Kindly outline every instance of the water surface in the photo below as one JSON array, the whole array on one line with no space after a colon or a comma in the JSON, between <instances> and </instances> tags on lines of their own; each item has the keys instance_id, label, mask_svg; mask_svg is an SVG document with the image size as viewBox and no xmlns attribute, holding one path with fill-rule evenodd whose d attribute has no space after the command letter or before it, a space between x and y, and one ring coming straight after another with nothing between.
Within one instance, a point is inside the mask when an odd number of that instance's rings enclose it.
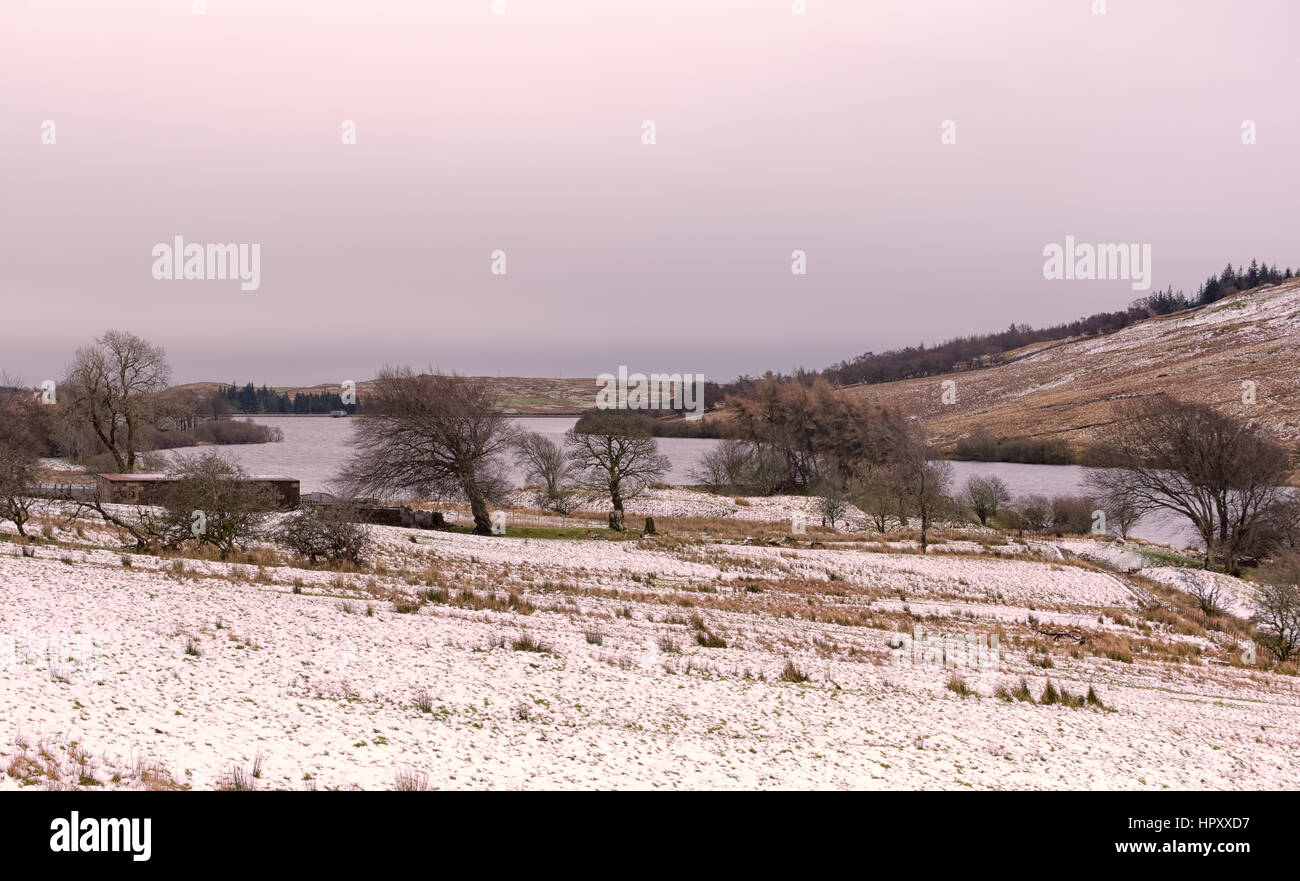
<instances>
[{"instance_id":1,"label":"water surface","mask_svg":"<svg viewBox=\"0 0 1300 881\"><path fill-rule=\"evenodd\" d=\"M224 446L220 450L251 473L299 478L302 492L326 491L352 455L349 445L355 418L256 416L253 421L282 429L284 441L278 443ZM957 492L971 475L997 475L1005 482L1013 496L1036 494L1048 496L1086 493L1086 479L1091 469L1081 466L953 461L953 491ZM700 438L659 438L660 450L672 463L664 482L683 485L692 482L690 473L703 455L720 441ZM1184 522L1170 515L1148 515L1133 531L1133 535L1149 540L1177 544L1195 544L1195 536ZM562 444L565 432L578 421L573 417L522 417L511 420L520 428L542 434ZM516 484L523 483L523 474L511 462L509 475ZM180 448L179 453L191 452L199 448Z\"/></svg>"}]
</instances>

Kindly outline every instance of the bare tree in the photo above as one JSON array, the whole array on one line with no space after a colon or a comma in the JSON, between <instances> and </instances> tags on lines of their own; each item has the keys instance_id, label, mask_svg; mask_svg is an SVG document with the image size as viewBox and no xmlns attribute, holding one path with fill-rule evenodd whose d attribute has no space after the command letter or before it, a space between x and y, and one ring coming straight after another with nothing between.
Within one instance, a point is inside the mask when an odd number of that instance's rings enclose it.
<instances>
[{"instance_id":1,"label":"bare tree","mask_svg":"<svg viewBox=\"0 0 1300 881\"><path fill-rule=\"evenodd\" d=\"M1121 538L1127 538L1130 532L1142 518L1143 514L1136 502L1127 492L1119 491L1105 490L1098 499L1098 503L1107 516L1108 524L1117 530Z\"/></svg>"},{"instance_id":2,"label":"bare tree","mask_svg":"<svg viewBox=\"0 0 1300 881\"><path fill-rule=\"evenodd\" d=\"M748 482L750 466L756 456L753 444L735 439L727 439L722 441L702 456L698 464L691 472L691 478L715 492L727 489L735 489Z\"/></svg>"},{"instance_id":3,"label":"bare tree","mask_svg":"<svg viewBox=\"0 0 1300 881\"><path fill-rule=\"evenodd\" d=\"M1209 569L1220 556L1228 573L1239 574L1239 558L1278 503L1288 462L1285 451L1267 439L1257 427L1224 414L1208 406L1161 395L1127 401L1117 406L1116 419L1103 436L1102 453L1115 467L1094 472L1090 480L1099 495L1112 501L1120 500L1137 511L1169 510L1189 519L1205 545L1205 566Z\"/></svg>"},{"instance_id":4,"label":"bare tree","mask_svg":"<svg viewBox=\"0 0 1300 881\"><path fill-rule=\"evenodd\" d=\"M1061 533L1086 534L1090 532L1094 523L1093 514L1098 508L1098 503L1094 498L1084 495L1059 495L1053 497L1050 504L1052 528Z\"/></svg>"},{"instance_id":5,"label":"bare tree","mask_svg":"<svg viewBox=\"0 0 1300 881\"><path fill-rule=\"evenodd\" d=\"M172 465L171 474L176 480L165 489L162 501L164 512L156 527L165 545L177 546L192 538L199 546L207 544L216 548L225 560L233 551L259 535L267 516L276 506L274 494L267 486L251 483L242 468L212 450L199 455L180 458Z\"/></svg>"},{"instance_id":6,"label":"bare tree","mask_svg":"<svg viewBox=\"0 0 1300 881\"><path fill-rule=\"evenodd\" d=\"M1047 497L1037 494L1032 494L1016 499L1015 510L1025 522L1026 526L1034 531L1045 532L1053 526L1052 502Z\"/></svg>"},{"instance_id":7,"label":"bare tree","mask_svg":"<svg viewBox=\"0 0 1300 881\"><path fill-rule=\"evenodd\" d=\"M105 522L130 536L137 551L153 553L159 549L161 537L157 520L147 509L136 508L130 513L121 512L117 506L105 500L101 489L97 487L88 496L67 490L59 495L59 499L72 505L64 520L70 524L88 511L95 513Z\"/></svg>"},{"instance_id":8,"label":"bare tree","mask_svg":"<svg viewBox=\"0 0 1300 881\"><path fill-rule=\"evenodd\" d=\"M1290 551L1281 555L1271 564L1260 571L1260 577L1266 581L1259 588L1254 619L1258 626L1265 647L1281 664L1300 654L1300 585L1300 552Z\"/></svg>"},{"instance_id":9,"label":"bare tree","mask_svg":"<svg viewBox=\"0 0 1300 881\"><path fill-rule=\"evenodd\" d=\"M823 525L828 525L834 530L839 520L845 519L848 511L847 490L844 480L839 477L837 472L833 472L834 476L829 476L821 480L816 487L816 492L818 497L817 508L822 517Z\"/></svg>"},{"instance_id":10,"label":"bare tree","mask_svg":"<svg viewBox=\"0 0 1300 881\"><path fill-rule=\"evenodd\" d=\"M168 386L170 371L164 350L129 332L110 330L92 343L78 349L60 388L60 398L67 402L69 415L75 420L89 425L120 471L129 472L135 469L141 431L147 423L153 398Z\"/></svg>"},{"instance_id":11,"label":"bare tree","mask_svg":"<svg viewBox=\"0 0 1300 881\"><path fill-rule=\"evenodd\" d=\"M808 383L769 375L754 382L746 394L727 398L735 437L748 442L780 464L780 489L806 491L837 468L841 477L849 478L852 464L865 461L878 462L891 458L906 442L906 429L902 417L895 411L876 406L865 399L836 389L824 377L815 377Z\"/></svg>"},{"instance_id":12,"label":"bare tree","mask_svg":"<svg viewBox=\"0 0 1300 881\"><path fill-rule=\"evenodd\" d=\"M34 407L33 394L30 390L8 385L8 381L0 376L0 522L8 520L14 523L19 534L26 537L25 525L31 516L34 502L30 494L37 477L37 466L40 444L33 427Z\"/></svg>"},{"instance_id":13,"label":"bare tree","mask_svg":"<svg viewBox=\"0 0 1300 881\"><path fill-rule=\"evenodd\" d=\"M470 504L476 534L492 534L489 501L505 493L502 457L511 449L515 433L508 419L497 406L494 390L484 379L442 374L416 374L407 367L384 367L374 381L364 410L359 411L351 441L357 452L340 480L354 496L388 496L403 493L458 495Z\"/></svg>"},{"instance_id":14,"label":"bare tree","mask_svg":"<svg viewBox=\"0 0 1300 881\"><path fill-rule=\"evenodd\" d=\"M1002 479L994 475L976 475L968 478L962 493L962 499L974 512L981 525L986 525L989 518L995 516L1001 506L1007 504L1011 498L1009 491Z\"/></svg>"},{"instance_id":15,"label":"bare tree","mask_svg":"<svg viewBox=\"0 0 1300 881\"><path fill-rule=\"evenodd\" d=\"M928 444L919 438L913 438L899 453L897 468L900 493L908 509L921 520L921 550L924 555L928 547L928 536L931 525L947 511L951 501L946 495L952 478L953 467L948 461L931 459Z\"/></svg>"},{"instance_id":16,"label":"bare tree","mask_svg":"<svg viewBox=\"0 0 1300 881\"><path fill-rule=\"evenodd\" d=\"M887 532L890 518L898 520L901 528L906 526L906 520L899 512L901 486L897 467L891 464L869 463L860 463L848 485L847 491L848 499L866 515L869 525L882 534Z\"/></svg>"},{"instance_id":17,"label":"bare tree","mask_svg":"<svg viewBox=\"0 0 1300 881\"><path fill-rule=\"evenodd\" d=\"M551 509L567 515L576 507L576 495L569 484L572 466L560 445L544 435L533 432L524 432L518 435L515 444L515 462L524 470L526 482L539 486L534 498L539 507Z\"/></svg>"},{"instance_id":18,"label":"bare tree","mask_svg":"<svg viewBox=\"0 0 1300 881\"><path fill-rule=\"evenodd\" d=\"M670 468L669 459L659 453L657 441L645 429L627 416L627 411L605 411L589 421L587 432L579 433L571 428L566 435L566 446L578 483L590 491L609 495L613 508L609 516L609 527L621 532L625 526L624 502L638 496L655 480L663 476Z\"/></svg>"}]
</instances>

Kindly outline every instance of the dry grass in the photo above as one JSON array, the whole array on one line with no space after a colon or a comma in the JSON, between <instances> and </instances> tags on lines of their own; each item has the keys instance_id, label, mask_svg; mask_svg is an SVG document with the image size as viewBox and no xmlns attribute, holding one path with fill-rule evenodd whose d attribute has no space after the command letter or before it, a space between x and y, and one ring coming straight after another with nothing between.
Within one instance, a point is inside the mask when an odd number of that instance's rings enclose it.
<instances>
[{"instance_id":1,"label":"dry grass","mask_svg":"<svg viewBox=\"0 0 1300 881\"><path fill-rule=\"evenodd\" d=\"M409 768L402 768L395 774L394 791L428 791L432 789L427 775Z\"/></svg>"},{"instance_id":2,"label":"dry grass","mask_svg":"<svg viewBox=\"0 0 1300 881\"><path fill-rule=\"evenodd\" d=\"M794 664L793 660L788 659L779 677L781 681L797 683L802 683L808 681L809 677Z\"/></svg>"},{"instance_id":3,"label":"dry grass","mask_svg":"<svg viewBox=\"0 0 1300 881\"><path fill-rule=\"evenodd\" d=\"M215 791L255 791L256 785L254 776L235 764L219 777L214 786Z\"/></svg>"},{"instance_id":4,"label":"dry grass","mask_svg":"<svg viewBox=\"0 0 1300 881\"><path fill-rule=\"evenodd\" d=\"M970 688L964 678L960 674L953 672L950 676L946 684L946 689L964 698L970 696L978 696L977 692Z\"/></svg>"},{"instance_id":5,"label":"dry grass","mask_svg":"<svg viewBox=\"0 0 1300 881\"><path fill-rule=\"evenodd\" d=\"M552 650L550 646L532 636L531 634L524 632L518 637L511 641L510 646L513 650L518 651L541 653L550 653Z\"/></svg>"}]
</instances>

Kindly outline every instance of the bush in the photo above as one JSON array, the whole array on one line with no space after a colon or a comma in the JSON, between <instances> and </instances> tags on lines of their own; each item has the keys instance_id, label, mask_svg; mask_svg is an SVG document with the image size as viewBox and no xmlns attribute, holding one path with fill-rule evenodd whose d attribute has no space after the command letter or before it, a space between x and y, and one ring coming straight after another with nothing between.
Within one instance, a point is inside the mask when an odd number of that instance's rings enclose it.
<instances>
[{"instance_id":1,"label":"bush","mask_svg":"<svg viewBox=\"0 0 1300 881\"><path fill-rule=\"evenodd\" d=\"M1300 553L1293 551L1283 555L1260 572L1260 577L1268 581L1259 588L1254 620L1259 627L1260 641L1281 665L1300 655L1300 586Z\"/></svg>"},{"instance_id":2,"label":"bush","mask_svg":"<svg viewBox=\"0 0 1300 881\"><path fill-rule=\"evenodd\" d=\"M1023 522L1026 528L1034 531L1045 532L1054 527L1053 502L1043 495L1033 494L1016 499L1015 511Z\"/></svg>"},{"instance_id":3,"label":"bush","mask_svg":"<svg viewBox=\"0 0 1300 881\"><path fill-rule=\"evenodd\" d=\"M272 534L273 540L314 563L323 558L332 563L345 562L360 564L362 555L372 542L371 529L358 521L355 507L349 500L337 500L326 504L303 509L285 518Z\"/></svg>"},{"instance_id":4,"label":"bush","mask_svg":"<svg viewBox=\"0 0 1300 881\"><path fill-rule=\"evenodd\" d=\"M1061 532L1076 534L1086 534L1091 531L1093 520L1093 511L1099 509L1096 500L1088 496L1055 496L1051 502L1051 526Z\"/></svg>"},{"instance_id":5,"label":"bush","mask_svg":"<svg viewBox=\"0 0 1300 881\"><path fill-rule=\"evenodd\" d=\"M962 460L1009 462L1036 464L1073 464L1074 457L1067 442L1060 439L1040 439L1021 436L994 438L985 426L977 426L968 436L957 442L953 454L954 458Z\"/></svg>"},{"instance_id":6,"label":"bush","mask_svg":"<svg viewBox=\"0 0 1300 881\"><path fill-rule=\"evenodd\" d=\"M171 469L176 481L168 486L163 498L164 513L160 521L148 525L169 546L175 547L192 538L200 545L209 544L217 548L223 560L238 546L257 536L268 513L275 505L274 495L268 487L249 483L248 476L241 467L224 459L214 451L179 460Z\"/></svg>"},{"instance_id":7,"label":"bush","mask_svg":"<svg viewBox=\"0 0 1300 881\"><path fill-rule=\"evenodd\" d=\"M800 683L808 681L808 676L798 668L795 665L792 660L788 660L780 676L781 681Z\"/></svg>"},{"instance_id":8,"label":"bush","mask_svg":"<svg viewBox=\"0 0 1300 881\"><path fill-rule=\"evenodd\" d=\"M962 676L955 672L951 674L946 686L947 689L964 698L978 693L972 690Z\"/></svg>"},{"instance_id":9,"label":"bush","mask_svg":"<svg viewBox=\"0 0 1300 881\"><path fill-rule=\"evenodd\" d=\"M728 439L715 446L701 457L698 464L691 470L690 475L693 480L714 492L719 492L726 489L736 489L750 482L749 472L754 453L753 448L747 443L733 439Z\"/></svg>"},{"instance_id":10,"label":"bush","mask_svg":"<svg viewBox=\"0 0 1300 881\"><path fill-rule=\"evenodd\" d=\"M172 430L166 431L150 426L142 434L142 448L150 450L164 450L206 444L218 445L257 444L283 441L283 432L279 428L256 423L250 420L228 420L199 421L192 430Z\"/></svg>"}]
</instances>

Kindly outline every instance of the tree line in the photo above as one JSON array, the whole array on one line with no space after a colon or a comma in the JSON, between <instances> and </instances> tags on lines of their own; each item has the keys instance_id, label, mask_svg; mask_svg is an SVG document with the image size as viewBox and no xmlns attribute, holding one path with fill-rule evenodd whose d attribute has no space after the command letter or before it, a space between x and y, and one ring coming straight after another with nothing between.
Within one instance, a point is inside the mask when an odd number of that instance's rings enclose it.
<instances>
[{"instance_id":1,"label":"tree line","mask_svg":"<svg viewBox=\"0 0 1300 881\"><path fill-rule=\"evenodd\" d=\"M1236 293L1252 289L1263 285L1279 283L1294 276L1291 267L1281 270L1275 265L1270 267L1267 263L1261 264L1253 258L1248 267L1236 269L1229 262L1221 273L1209 276L1198 288L1197 304L1206 305Z\"/></svg>"},{"instance_id":2,"label":"tree line","mask_svg":"<svg viewBox=\"0 0 1300 881\"><path fill-rule=\"evenodd\" d=\"M245 414L317 415L340 411L352 414L357 412L358 402L345 404L339 392L279 392L266 386L256 387L251 381L241 387L231 384L218 386L217 394L236 412Z\"/></svg>"}]
</instances>

